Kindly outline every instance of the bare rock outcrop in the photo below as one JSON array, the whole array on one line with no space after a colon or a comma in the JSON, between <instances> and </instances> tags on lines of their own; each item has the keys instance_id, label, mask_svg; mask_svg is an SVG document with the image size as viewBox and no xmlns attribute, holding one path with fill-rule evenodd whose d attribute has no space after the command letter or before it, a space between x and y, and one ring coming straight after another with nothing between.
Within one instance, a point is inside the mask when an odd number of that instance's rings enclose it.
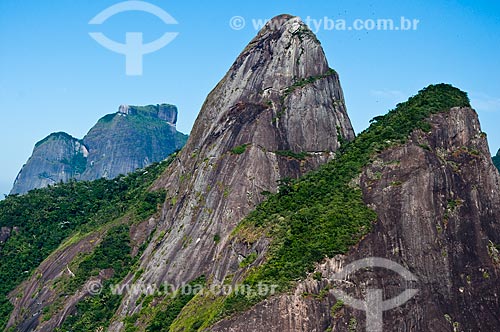
<instances>
[{"instance_id":1,"label":"bare rock outcrop","mask_svg":"<svg viewBox=\"0 0 500 332\"><path fill-rule=\"evenodd\" d=\"M229 235L236 225L265 197L263 192L276 192L278 180L288 177L295 178L331 159L340 145L341 139L350 140L354 138L354 133L346 112L342 91L337 73L330 69L320 44L314 35L298 17L283 15L272 20L245 49L222 80L209 95L202 108L186 145L178 157L155 184L155 188L166 188L167 198L157 230L156 236L143 254L140 267L144 271L138 283L168 283L180 285L204 274L219 282L230 272L238 268L238 251L229 247ZM127 293L117 316L124 316L139 310L136 295ZM110 330L119 330L124 326L118 318ZM277 20L284 23L280 26L275 24Z\"/></svg>"},{"instance_id":2,"label":"bare rock outcrop","mask_svg":"<svg viewBox=\"0 0 500 332\"><path fill-rule=\"evenodd\" d=\"M164 159L173 152L183 147L188 137L177 131L175 126L177 118L177 109L174 105L163 104L159 105L137 106L121 105L117 113L108 115L100 119L82 140L89 152L85 169L80 178L82 180L94 180L102 177L109 178L114 178L122 174L126 174Z\"/></svg>"},{"instance_id":3,"label":"bare rock outcrop","mask_svg":"<svg viewBox=\"0 0 500 332\"><path fill-rule=\"evenodd\" d=\"M10 238L11 234L12 231L10 227L1 227L0 230L0 244L2 244L4 243Z\"/></svg>"}]
</instances>

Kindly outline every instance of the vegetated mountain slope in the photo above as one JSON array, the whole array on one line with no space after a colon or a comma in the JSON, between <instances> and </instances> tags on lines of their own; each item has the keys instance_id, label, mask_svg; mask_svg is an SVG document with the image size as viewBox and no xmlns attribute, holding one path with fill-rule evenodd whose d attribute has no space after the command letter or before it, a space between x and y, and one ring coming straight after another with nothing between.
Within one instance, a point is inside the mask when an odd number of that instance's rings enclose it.
<instances>
[{"instance_id":1,"label":"vegetated mountain slope","mask_svg":"<svg viewBox=\"0 0 500 332\"><path fill-rule=\"evenodd\" d=\"M156 183L154 187L167 189L167 196L157 234L143 255L140 266L141 274L137 280L127 279L127 283L134 282L159 285L166 282L178 285L189 282L204 274L208 282L222 282L227 275L236 269L245 252L229 249L230 234L239 221L269 194L277 190L277 181L288 177L296 178L332 158L342 141L353 140L354 133L347 115L338 76L329 66L319 42L314 35L299 18L284 15L276 18L262 29L241 54L221 81L209 95L200 112L187 143L178 158ZM109 330L123 330L125 326L122 318L136 312L134 319L127 321L127 328L134 324L141 328L153 324L152 317L167 306L168 297L157 299L154 306L138 294L126 294L116 318ZM165 330L165 326L154 323L156 328ZM155 322L162 321L161 316Z\"/></svg>"},{"instance_id":2,"label":"vegetated mountain slope","mask_svg":"<svg viewBox=\"0 0 500 332\"><path fill-rule=\"evenodd\" d=\"M9 324L13 330L30 330L43 321L45 331L52 331L59 322L62 308L66 309L65 315L73 314L73 306L66 306L68 299L62 300L64 295L72 295L87 278L98 275L99 271L112 268L115 282L120 281L120 274L127 273L141 243L147 239L149 229L138 223L154 214L165 196L163 192L148 192L148 187L161 173L173 158L164 162L152 165L145 169L111 180L101 179L90 182L70 182L32 191L22 196L9 196L0 203L0 281L0 330L6 324L13 309ZM107 317L103 314L107 309L110 316L114 313L112 301L101 309L100 317L94 317L94 323L98 324ZM102 242L101 256L91 257L89 253L99 250L98 244ZM29 279L31 287L21 286L14 290L24 279ZM136 231L143 232L130 238L128 228L133 235ZM11 292L10 297L14 306L9 303L7 296ZM57 283L57 287L51 287L52 282ZM71 262L74 257L78 257L75 263ZM75 274L75 278L70 278L71 273ZM82 259L88 261L82 265Z\"/></svg>"},{"instance_id":3,"label":"vegetated mountain slope","mask_svg":"<svg viewBox=\"0 0 500 332\"><path fill-rule=\"evenodd\" d=\"M256 209L237 229L233 246L250 243L257 256L255 262L243 270L238 281L254 285L260 282L280 285L280 289L291 291L262 301L264 297L234 295L224 298L201 298L196 305L185 307L171 331L180 331L191 323L207 318L206 312L217 311L209 325L227 315L234 315L207 329L214 331L365 331L365 312L350 308L334 297L330 289L340 289L357 298L366 298L367 288L382 289L386 299L395 297L408 288L418 288L418 295L402 306L384 313L384 331L495 331L500 329L500 305L498 299L500 292L500 179L491 162L485 134L481 132L477 115L470 107L466 94L443 84L427 88L383 117L377 117L371 126L343 149L337 159L287 186L287 195L275 195ZM350 275L348 279L331 281L345 265L367 257L387 258L402 265L417 277L417 283L409 284L402 281L402 277L386 269L375 269ZM270 248L263 253L255 233L273 237ZM358 244L349 249L349 245L359 240Z\"/></svg>"},{"instance_id":4,"label":"vegetated mountain slope","mask_svg":"<svg viewBox=\"0 0 500 332\"><path fill-rule=\"evenodd\" d=\"M82 140L77 139L65 133L55 133L50 135L36 144L31 156L16 178L11 194L24 194L30 190L61 182L66 182L71 179L80 180L94 180L102 177L113 178L121 174L126 174L155 162L161 161L174 151L180 149L186 142L187 136L177 131L175 127L177 116L177 109L174 105L163 104L161 105L137 106L122 105L117 113L107 115L100 119Z\"/></svg>"}]
</instances>

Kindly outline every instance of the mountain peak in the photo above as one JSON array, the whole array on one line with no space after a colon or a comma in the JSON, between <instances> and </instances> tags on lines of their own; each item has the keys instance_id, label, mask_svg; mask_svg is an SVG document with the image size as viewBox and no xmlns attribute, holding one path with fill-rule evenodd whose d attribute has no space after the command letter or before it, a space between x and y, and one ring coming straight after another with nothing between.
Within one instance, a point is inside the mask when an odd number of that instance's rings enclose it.
<instances>
[{"instance_id":1,"label":"mountain peak","mask_svg":"<svg viewBox=\"0 0 500 332\"><path fill-rule=\"evenodd\" d=\"M292 133L297 136L289 140L287 145L279 148L297 151L321 151L334 151L338 146L335 126L340 126L342 136L351 140L354 135L345 107L343 94L337 73L330 68L322 47L314 34L300 18L288 15L280 15L269 21L252 40L238 57L224 77L208 96L199 115L191 134L192 139L187 144L193 144L193 148L200 148L209 138L209 133L221 131L218 127L229 117L237 117L241 121L247 121L262 112L272 113L271 118L276 127L281 132L286 126L293 131L298 127L307 126L302 122L310 120L313 113L324 121L320 127L325 133L322 144L311 143L304 133ZM323 101L320 108L314 110L309 107L317 103L313 97L318 91ZM310 139L318 140L308 132ZM336 105L331 105L332 100Z\"/></svg>"},{"instance_id":2,"label":"mountain peak","mask_svg":"<svg viewBox=\"0 0 500 332\"><path fill-rule=\"evenodd\" d=\"M298 80L325 74L329 69L328 63L320 43L314 34L300 18L285 14L277 16L269 21L265 25L240 55L229 72L234 78L245 78L249 79L258 77L262 79L260 88L266 89L271 88L281 88L289 86Z\"/></svg>"},{"instance_id":3,"label":"mountain peak","mask_svg":"<svg viewBox=\"0 0 500 332\"><path fill-rule=\"evenodd\" d=\"M43 139L39 141L35 144L35 147L38 147L52 140L58 140L56 139L71 141L77 141L79 140L70 135L65 132L53 132Z\"/></svg>"},{"instance_id":4,"label":"mountain peak","mask_svg":"<svg viewBox=\"0 0 500 332\"><path fill-rule=\"evenodd\" d=\"M319 40L316 37L306 24L302 21L300 17L287 14L281 14L267 21L263 28L262 28L254 39L255 40L261 39L265 35L270 32L273 33L276 39L283 37L288 38L286 37L290 35L296 34L300 31L309 35L316 43L320 44Z\"/></svg>"}]
</instances>

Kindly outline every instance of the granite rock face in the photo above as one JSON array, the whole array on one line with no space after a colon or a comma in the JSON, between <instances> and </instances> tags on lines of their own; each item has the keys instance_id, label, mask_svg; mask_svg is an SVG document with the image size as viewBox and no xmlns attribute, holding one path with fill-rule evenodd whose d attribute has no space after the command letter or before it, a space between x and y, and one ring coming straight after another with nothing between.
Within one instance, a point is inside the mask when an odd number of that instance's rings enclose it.
<instances>
[{"instance_id":1,"label":"granite rock face","mask_svg":"<svg viewBox=\"0 0 500 332\"><path fill-rule=\"evenodd\" d=\"M65 133L59 132L50 135L35 145L32 155L27 162L22 168L15 180L11 194L25 193L32 189L44 187L62 182L66 182L71 179L75 178L79 179L86 166L86 162L88 155L88 151L85 145L79 140Z\"/></svg>"},{"instance_id":2,"label":"granite rock face","mask_svg":"<svg viewBox=\"0 0 500 332\"><path fill-rule=\"evenodd\" d=\"M320 44L312 33L298 17L282 16L275 19L286 22L279 27L271 22L252 40L221 81L209 95L201 110L185 148L154 186L167 189L167 197L155 237L142 256L140 268L144 271L138 283L168 283L179 285L204 274L215 280L222 281L226 274L237 269L239 252L229 249L229 235L239 221L264 199L263 191L277 191L277 181L286 177L297 177L329 160L340 145L339 135L346 140L354 139L354 133L346 112L343 96L337 73L330 69ZM123 316L137 311L136 294L126 294L117 316ZM284 155L283 151L308 154L303 160ZM109 329L116 331L123 329L123 324L118 317Z\"/></svg>"},{"instance_id":3,"label":"granite rock face","mask_svg":"<svg viewBox=\"0 0 500 332\"><path fill-rule=\"evenodd\" d=\"M350 296L360 299L366 298L368 289L382 289L385 300L393 298L409 288L417 289L418 293L406 303L383 313L383 331L500 331L500 256L498 250L500 242L500 178L490 159L487 143L481 132L477 114L471 108L454 108L450 112L433 115L429 120L433 128L429 134L416 130L406 144L391 148L377 155L372 164L364 170L359 180L365 202L377 212L378 218L371 233L347 254L327 259L315 269L322 275L321 281L312 274L291 293L270 298L244 313L218 323L210 331L327 331L365 331L366 312L337 304L337 300L330 289L341 289ZM385 268L377 268L351 274L345 279L335 280L334 276L348 264L367 257L382 257L397 263L417 277L417 281L408 283L398 274Z\"/></svg>"},{"instance_id":4,"label":"granite rock face","mask_svg":"<svg viewBox=\"0 0 500 332\"><path fill-rule=\"evenodd\" d=\"M21 170L15 181L11 194L22 194L36 188L41 188L61 182L66 182L71 179L80 180L94 180L102 177L113 178L121 174L126 174L135 170L164 159L173 152L183 147L188 137L176 131L177 109L174 105L162 104L163 105L137 106L121 105L117 113L107 115L100 119L82 140L77 139L65 133L54 133L36 144L32 155Z\"/></svg>"}]
</instances>

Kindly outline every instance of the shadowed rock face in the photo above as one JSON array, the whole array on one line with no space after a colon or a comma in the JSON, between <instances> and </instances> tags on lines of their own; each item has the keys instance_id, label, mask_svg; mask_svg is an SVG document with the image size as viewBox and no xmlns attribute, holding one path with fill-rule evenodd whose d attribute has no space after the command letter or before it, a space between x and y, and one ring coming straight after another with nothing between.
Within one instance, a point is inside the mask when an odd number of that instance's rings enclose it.
<instances>
[{"instance_id":1,"label":"shadowed rock face","mask_svg":"<svg viewBox=\"0 0 500 332\"><path fill-rule=\"evenodd\" d=\"M177 132L175 126L177 119L177 109L174 105L162 104L163 105L137 106L120 105L118 113L103 116L81 141L65 133L54 133L36 144L32 155L21 170L15 181L11 194L22 194L36 188L41 188L61 182L66 182L71 179L80 180L94 180L102 177L113 178L121 174L126 174L155 162L161 161L176 150L182 148L187 140L187 136Z\"/></svg>"},{"instance_id":2,"label":"shadowed rock face","mask_svg":"<svg viewBox=\"0 0 500 332\"><path fill-rule=\"evenodd\" d=\"M338 134L348 141L355 137L346 112L343 95L337 74L330 70L320 43L298 17L282 16L275 19L285 23L279 27L271 21L250 43L206 100L197 119L188 142L179 157L155 184L155 188L165 188L168 192L157 234L142 256L141 267L145 271L137 282L160 284L166 282L179 285L204 274L220 281L229 273L237 269L239 252L229 247L229 235L234 228L264 197L261 193L265 191L275 192L277 180L287 177L295 178L329 160L340 145ZM136 310L136 295L126 295L118 313L125 315ZM303 160L284 156L276 151L286 151L297 153L306 152L310 155ZM119 330L124 326L119 322L112 325L111 330Z\"/></svg>"},{"instance_id":3,"label":"shadowed rock face","mask_svg":"<svg viewBox=\"0 0 500 332\"><path fill-rule=\"evenodd\" d=\"M325 331L328 327L335 331L365 331L365 312L344 306L331 313L336 300L330 292L327 296L318 296L325 287L340 288L354 297L364 299L368 288L382 289L386 299L395 297L408 288L418 288L417 295L401 307L384 312L384 331L500 331L500 257L495 246L500 244L500 178L491 161L486 140L482 135L476 113L470 108L454 108L450 112L433 115L430 120L433 128L430 133L414 132L408 143L388 149L377 156L373 164L364 170L359 180L365 202L377 212L378 218L372 232L346 255L327 260L315 269L322 274L322 282L310 277L299 284L293 293L274 297L233 318L218 323L210 331ZM402 265L417 277L418 281L407 285L400 276L389 270L378 268L368 272L360 272L350 275L348 279L334 282L328 281L347 264L366 257L378 257L387 258Z\"/></svg>"}]
</instances>

